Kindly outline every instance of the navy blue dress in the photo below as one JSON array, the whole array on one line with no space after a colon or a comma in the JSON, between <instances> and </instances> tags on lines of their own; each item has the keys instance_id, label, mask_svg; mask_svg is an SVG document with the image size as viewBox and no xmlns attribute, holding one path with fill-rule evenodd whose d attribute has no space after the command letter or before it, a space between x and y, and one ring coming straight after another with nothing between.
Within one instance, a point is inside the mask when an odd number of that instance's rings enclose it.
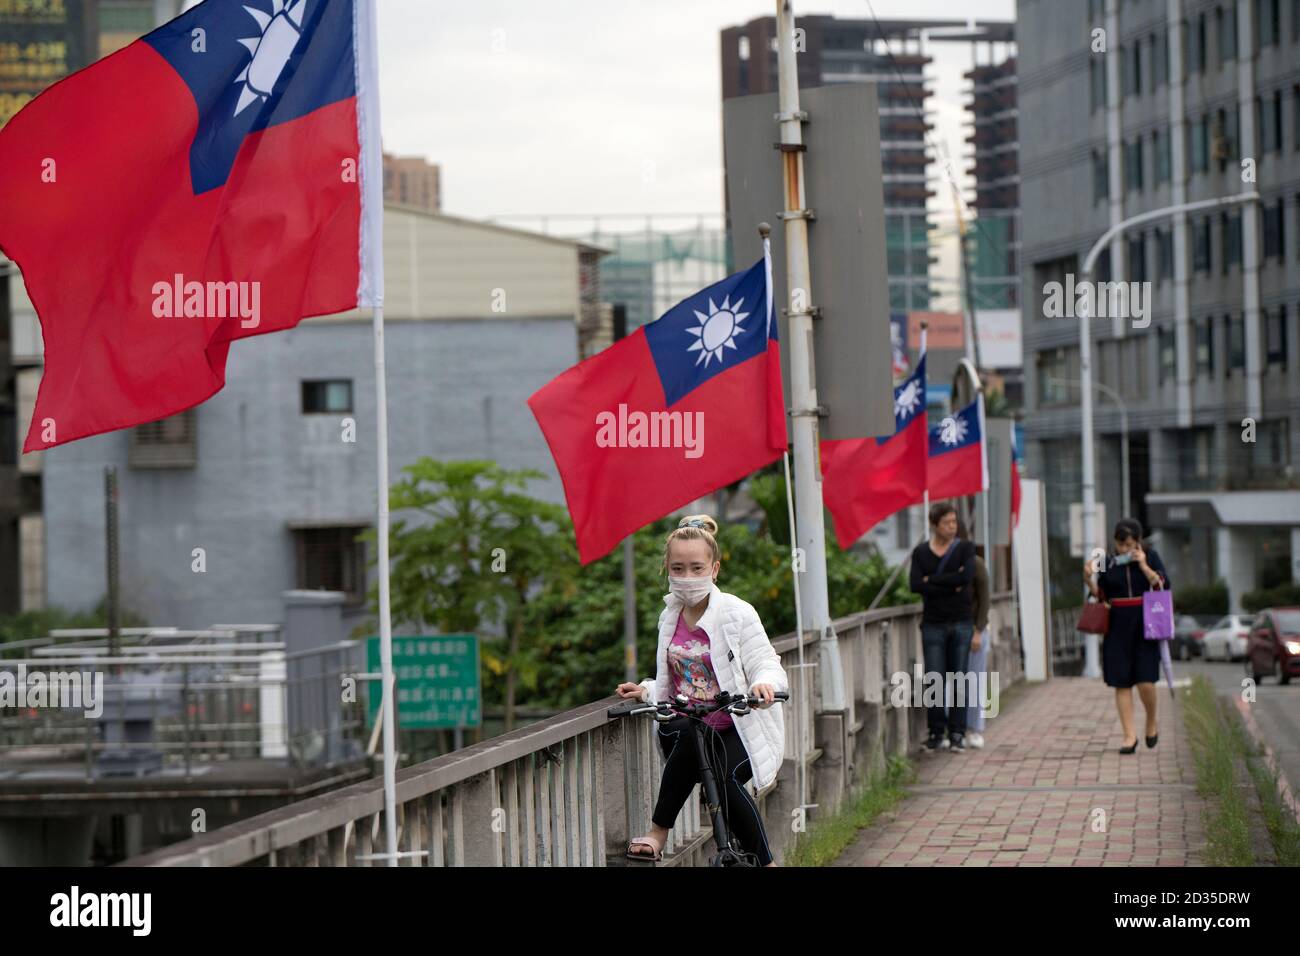
<instances>
[{"instance_id":1,"label":"navy blue dress","mask_svg":"<svg viewBox=\"0 0 1300 956\"><path fill-rule=\"evenodd\" d=\"M1143 608L1141 604L1121 606L1114 604L1115 599L1141 598L1142 594L1151 589L1147 579L1134 560L1124 565L1113 565L1113 556L1107 556L1107 569L1099 578L1098 584L1105 600L1111 602L1108 631L1103 640L1102 652L1104 682L1111 687L1127 688L1139 683L1156 683L1160 674L1160 641L1145 639L1143 631ZM1157 551L1146 548L1147 565L1159 575L1166 590L1170 588L1168 576Z\"/></svg>"}]
</instances>

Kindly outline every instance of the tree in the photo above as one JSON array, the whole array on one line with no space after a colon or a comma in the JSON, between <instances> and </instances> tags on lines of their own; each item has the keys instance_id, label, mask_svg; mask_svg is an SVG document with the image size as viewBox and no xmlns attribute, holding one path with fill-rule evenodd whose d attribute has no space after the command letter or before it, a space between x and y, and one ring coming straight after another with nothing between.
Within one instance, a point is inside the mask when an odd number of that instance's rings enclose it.
<instances>
[{"instance_id":1,"label":"tree","mask_svg":"<svg viewBox=\"0 0 1300 956\"><path fill-rule=\"evenodd\" d=\"M402 470L408 475L389 490L392 511L416 511L416 519L394 521L390 536L392 617L422 630L431 626L444 633L472 632L482 636L484 665L493 676L503 678L506 730L513 729L516 695L530 659L525 629L528 601L544 581L559 582L577 566L571 527L565 508L521 493L530 481L546 477L533 469L509 471L489 461L438 461L425 457ZM501 629L501 635L484 635L485 624ZM377 594L372 591L372 609L377 609Z\"/></svg>"}]
</instances>

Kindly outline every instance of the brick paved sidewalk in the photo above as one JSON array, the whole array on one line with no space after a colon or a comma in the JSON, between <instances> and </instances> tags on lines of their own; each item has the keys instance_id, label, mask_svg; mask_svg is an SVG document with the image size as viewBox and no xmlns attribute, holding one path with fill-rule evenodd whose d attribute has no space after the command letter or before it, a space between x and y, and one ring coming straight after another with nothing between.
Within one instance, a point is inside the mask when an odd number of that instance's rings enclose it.
<instances>
[{"instance_id":1,"label":"brick paved sidewalk","mask_svg":"<svg viewBox=\"0 0 1300 956\"><path fill-rule=\"evenodd\" d=\"M1112 690L1097 680L1058 678L1044 683L1018 686L998 717L987 722L983 750L925 753L917 757L918 775L905 800L861 834L834 866L1100 866L1201 865L1199 850L1205 843L1202 821L1203 800L1196 794L1194 766L1180 707L1159 684L1159 744L1149 751L1140 738L1137 754L1119 755L1122 738ZM1104 810L1106 832L1093 832L1092 820ZM1135 694L1137 730L1144 733L1143 712Z\"/></svg>"}]
</instances>

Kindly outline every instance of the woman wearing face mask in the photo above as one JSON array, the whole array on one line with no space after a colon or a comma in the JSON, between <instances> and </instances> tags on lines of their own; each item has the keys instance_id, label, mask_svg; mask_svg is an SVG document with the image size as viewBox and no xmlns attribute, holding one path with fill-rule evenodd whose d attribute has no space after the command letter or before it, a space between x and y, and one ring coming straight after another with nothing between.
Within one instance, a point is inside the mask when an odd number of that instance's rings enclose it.
<instances>
[{"instance_id":1,"label":"woman wearing face mask","mask_svg":"<svg viewBox=\"0 0 1300 956\"><path fill-rule=\"evenodd\" d=\"M710 701L721 691L762 697L765 703L747 715L735 718L722 712L703 717L712 768L722 790L729 826L744 849L757 855L761 866L775 866L757 807L743 784L752 778L760 789L775 779L783 759L785 733L781 706L773 703L775 693L788 691L787 677L754 608L739 597L720 590L715 583L720 570L720 550L716 540L717 523L707 515L686 516L666 539L664 563L670 587L660 619L656 676L640 683L622 682L616 690L621 697L652 703L682 694L693 700ZM628 858L659 861L669 832L693 788L701 779L689 721L695 718L679 716L657 726L665 763L650 832L629 842Z\"/></svg>"},{"instance_id":2,"label":"woman wearing face mask","mask_svg":"<svg viewBox=\"0 0 1300 956\"><path fill-rule=\"evenodd\" d=\"M1159 679L1160 659L1159 641L1145 639L1143 627L1143 592L1170 588L1169 579L1159 555L1153 550L1145 550L1141 544L1142 528L1135 519L1122 519L1116 524L1114 532L1115 552L1106 562L1107 567L1099 570L1092 559L1085 562L1084 577L1093 596L1109 605L1108 629L1102 643L1104 682L1115 689L1117 706L1125 741L1120 754L1133 754L1137 747L1132 689L1136 685L1145 713L1145 743L1148 748L1155 748L1158 738L1156 683Z\"/></svg>"}]
</instances>

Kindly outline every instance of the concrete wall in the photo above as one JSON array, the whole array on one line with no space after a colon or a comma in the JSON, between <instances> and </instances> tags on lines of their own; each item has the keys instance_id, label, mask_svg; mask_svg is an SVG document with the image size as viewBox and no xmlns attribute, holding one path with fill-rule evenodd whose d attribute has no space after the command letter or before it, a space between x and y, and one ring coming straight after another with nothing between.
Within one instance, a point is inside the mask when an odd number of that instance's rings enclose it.
<instances>
[{"instance_id":1,"label":"concrete wall","mask_svg":"<svg viewBox=\"0 0 1300 956\"><path fill-rule=\"evenodd\" d=\"M288 521L374 521L376 469L375 410L371 328L369 323L309 320L293 330L236 342L230 352L226 389L198 408L198 464L188 469L132 469L128 464L129 430L98 436L43 452L48 603L75 608L93 607L105 593L103 467L116 464L119 472L123 603L157 625L204 626L221 622L279 622L283 615L281 593L296 586L294 544ZM508 468L536 468L551 477L530 489L535 496L562 503L564 495L546 444L525 402L532 392L577 360L572 312L545 320L392 322L386 329L391 476L421 456L448 459L488 458ZM342 442L341 415L301 413L302 380L346 377L352 380L356 443ZM206 574L191 571L193 548L206 549Z\"/></svg>"}]
</instances>

